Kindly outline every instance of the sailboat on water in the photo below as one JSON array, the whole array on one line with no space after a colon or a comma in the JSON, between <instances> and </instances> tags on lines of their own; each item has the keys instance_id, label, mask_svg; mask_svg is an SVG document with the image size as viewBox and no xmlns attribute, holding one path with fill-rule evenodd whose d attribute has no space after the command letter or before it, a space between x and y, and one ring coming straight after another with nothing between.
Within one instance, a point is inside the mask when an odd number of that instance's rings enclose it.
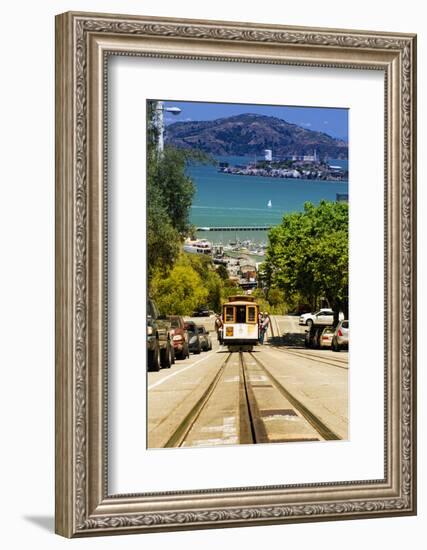
<instances>
[{"instance_id":1,"label":"sailboat on water","mask_svg":"<svg viewBox=\"0 0 427 550\"><path fill-rule=\"evenodd\" d=\"M272 203L271 199L270 199L267 204L267 206L268 208L272 208Z\"/></svg>"}]
</instances>

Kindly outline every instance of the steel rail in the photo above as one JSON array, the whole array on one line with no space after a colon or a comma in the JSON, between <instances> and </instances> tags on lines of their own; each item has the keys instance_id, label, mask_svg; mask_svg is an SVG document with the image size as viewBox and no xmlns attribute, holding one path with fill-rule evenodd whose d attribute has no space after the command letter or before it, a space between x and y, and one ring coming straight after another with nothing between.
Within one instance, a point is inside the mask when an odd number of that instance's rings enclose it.
<instances>
[{"instance_id":1,"label":"steel rail","mask_svg":"<svg viewBox=\"0 0 427 550\"><path fill-rule=\"evenodd\" d=\"M319 434L324 440L339 440L342 438L327 427L324 423L316 414L311 411L288 390L276 378L268 369L260 359L255 356L253 352L248 352L254 360L256 362L279 391Z\"/></svg>"},{"instance_id":2,"label":"steel rail","mask_svg":"<svg viewBox=\"0 0 427 550\"><path fill-rule=\"evenodd\" d=\"M230 359L232 353L228 353L217 372L212 381L199 399L191 409L175 431L165 445L166 448L182 446L189 433L203 410L206 406L211 396L218 384Z\"/></svg>"},{"instance_id":3,"label":"steel rail","mask_svg":"<svg viewBox=\"0 0 427 550\"><path fill-rule=\"evenodd\" d=\"M345 360L341 360L337 358L331 359L324 357L320 357L313 355L315 354L306 353L294 350L284 349L280 347L273 344L271 347L281 352L286 353L292 354L292 355L308 359L316 362L317 363L322 363L339 368L346 370L348 370L348 364ZM272 323L270 329L271 330L272 338L276 337L275 336L273 328ZM273 319L276 324L277 331L279 334L278 324L277 320L274 317Z\"/></svg>"},{"instance_id":4,"label":"steel rail","mask_svg":"<svg viewBox=\"0 0 427 550\"><path fill-rule=\"evenodd\" d=\"M240 396L241 435L244 435L248 428L242 428L242 418L246 418L246 420L249 424L252 437L251 443L268 443L269 441L268 435L263 421L262 420L259 408L250 382L243 352L239 352L239 356L241 373L241 383L243 387ZM247 416L244 412L245 408L247 411Z\"/></svg>"}]
</instances>

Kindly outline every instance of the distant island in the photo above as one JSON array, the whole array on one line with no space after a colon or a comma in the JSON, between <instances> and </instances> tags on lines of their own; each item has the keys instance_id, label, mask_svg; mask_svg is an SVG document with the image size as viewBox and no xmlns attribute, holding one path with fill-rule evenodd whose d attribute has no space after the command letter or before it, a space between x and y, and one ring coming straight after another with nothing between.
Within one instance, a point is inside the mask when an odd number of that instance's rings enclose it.
<instances>
[{"instance_id":1,"label":"distant island","mask_svg":"<svg viewBox=\"0 0 427 550\"><path fill-rule=\"evenodd\" d=\"M258 156L263 155L265 149L272 150L275 159L289 159L311 155L315 152L319 160L348 158L348 144L343 140L334 138L325 133L308 129L275 117L249 113L207 121L192 121L176 122L167 126L165 130L165 142L176 147L190 149L198 149L216 156Z\"/></svg>"},{"instance_id":2,"label":"distant island","mask_svg":"<svg viewBox=\"0 0 427 550\"><path fill-rule=\"evenodd\" d=\"M237 165L233 166L226 162L219 163L219 171L226 174L249 176L257 176L279 178L303 179L305 180L348 181L348 171L340 166L328 164L327 162L317 160L316 156L307 156L274 162L267 160L253 162L246 165Z\"/></svg>"}]
</instances>

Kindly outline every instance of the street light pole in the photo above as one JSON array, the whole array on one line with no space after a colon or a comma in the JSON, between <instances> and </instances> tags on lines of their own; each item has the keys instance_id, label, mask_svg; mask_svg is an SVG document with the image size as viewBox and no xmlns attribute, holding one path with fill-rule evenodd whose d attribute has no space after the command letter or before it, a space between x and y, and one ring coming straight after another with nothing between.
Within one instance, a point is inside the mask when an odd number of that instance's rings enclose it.
<instances>
[{"instance_id":1,"label":"street light pole","mask_svg":"<svg viewBox=\"0 0 427 550\"><path fill-rule=\"evenodd\" d=\"M154 112L154 124L157 130L158 135L157 140L157 151L159 156L163 155L164 145L164 111L169 112L173 114L173 115L177 115L181 113L181 109L177 107L170 107L164 108L164 101L156 101Z\"/></svg>"}]
</instances>

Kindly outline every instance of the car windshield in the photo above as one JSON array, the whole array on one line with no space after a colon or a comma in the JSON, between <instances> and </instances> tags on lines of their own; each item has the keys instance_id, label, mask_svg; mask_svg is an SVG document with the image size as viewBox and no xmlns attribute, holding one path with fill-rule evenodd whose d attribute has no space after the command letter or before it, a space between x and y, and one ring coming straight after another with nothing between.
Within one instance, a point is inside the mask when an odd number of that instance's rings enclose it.
<instances>
[{"instance_id":1,"label":"car windshield","mask_svg":"<svg viewBox=\"0 0 427 550\"><path fill-rule=\"evenodd\" d=\"M174 328L179 328L180 326L180 324L178 319L171 319L171 327Z\"/></svg>"}]
</instances>

